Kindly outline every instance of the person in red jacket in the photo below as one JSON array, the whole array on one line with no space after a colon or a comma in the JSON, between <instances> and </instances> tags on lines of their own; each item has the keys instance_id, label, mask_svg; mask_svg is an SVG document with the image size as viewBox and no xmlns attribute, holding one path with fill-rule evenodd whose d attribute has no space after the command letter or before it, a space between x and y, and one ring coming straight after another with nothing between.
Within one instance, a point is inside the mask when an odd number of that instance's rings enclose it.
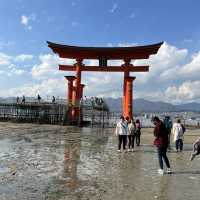
<instances>
[{"instance_id":1,"label":"person in red jacket","mask_svg":"<svg viewBox=\"0 0 200 200\"><path fill-rule=\"evenodd\" d=\"M163 165L163 159L167 167L167 173L171 173L170 164L166 152L167 154L168 140L168 136L166 128L163 122L156 116L155 116L152 120L155 126L154 131L155 141L154 139L154 144L157 148L159 164L160 168L158 171L158 173L162 175L164 174Z\"/></svg>"}]
</instances>

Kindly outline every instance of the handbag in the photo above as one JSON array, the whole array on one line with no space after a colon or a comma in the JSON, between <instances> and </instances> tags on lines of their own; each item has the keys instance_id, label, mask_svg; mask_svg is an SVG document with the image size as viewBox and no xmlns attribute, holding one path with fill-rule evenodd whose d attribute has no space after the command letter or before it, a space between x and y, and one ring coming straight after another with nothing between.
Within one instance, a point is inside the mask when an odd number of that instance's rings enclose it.
<instances>
[{"instance_id":1,"label":"handbag","mask_svg":"<svg viewBox=\"0 0 200 200\"><path fill-rule=\"evenodd\" d=\"M153 142L155 146L162 146L163 143L162 138L155 138L154 142Z\"/></svg>"}]
</instances>

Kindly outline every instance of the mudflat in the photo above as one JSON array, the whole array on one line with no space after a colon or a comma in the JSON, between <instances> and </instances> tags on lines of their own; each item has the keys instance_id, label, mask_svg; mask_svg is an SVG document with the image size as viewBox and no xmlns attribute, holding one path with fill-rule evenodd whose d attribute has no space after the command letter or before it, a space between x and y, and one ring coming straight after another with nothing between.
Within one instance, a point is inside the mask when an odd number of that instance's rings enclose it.
<instances>
[{"instance_id":1,"label":"mudflat","mask_svg":"<svg viewBox=\"0 0 200 200\"><path fill-rule=\"evenodd\" d=\"M115 129L85 128L80 128L67 126L7 123L0 122L0 200L27 200L32 199L43 200L76 200L83 199L91 200L95 199L110 200L131 200L138 199L145 200L158 199L167 200L171 199L176 200L195 200L199 199L200 193L199 187L200 181L200 156L195 158L192 162L189 160L192 149L192 143L196 138L200 137L200 129L187 129L184 140L184 151L177 153L174 148L174 143L171 144L171 148L168 154L171 163L173 174L165 174L162 176L157 174L158 165L158 161L155 147L153 145L153 128L148 128L142 129L141 144L139 147L135 147L134 152L122 153L117 153L117 138L113 133Z\"/></svg>"}]
</instances>

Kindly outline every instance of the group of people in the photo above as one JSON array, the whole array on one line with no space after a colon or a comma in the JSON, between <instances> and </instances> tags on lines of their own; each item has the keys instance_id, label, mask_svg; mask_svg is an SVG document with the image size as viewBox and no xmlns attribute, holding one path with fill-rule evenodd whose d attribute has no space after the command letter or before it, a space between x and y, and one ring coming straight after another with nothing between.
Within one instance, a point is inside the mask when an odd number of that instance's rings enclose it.
<instances>
[{"instance_id":1,"label":"group of people","mask_svg":"<svg viewBox=\"0 0 200 200\"><path fill-rule=\"evenodd\" d=\"M23 94L21 101L21 103L25 104L26 100L25 96ZM40 95L38 93L37 98L38 103L40 103L42 99ZM20 103L20 99L17 95L16 102L18 105ZM56 99L55 96L52 96L52 103L55 103Z\"/></svg>"},{"instance_id":2,"label":"group of people","mask_svg":"<svg viewBox=\"0 0 200 200\"><path fill-rule=\"evenodd\" d=\"M26 100L24 95L23 95L21 100L21 104L22 102L24 105ZM17 95L16 102L18 105L20 103L20 99Z\"/></svg>"},{"instance_id":3,"label":"group of people","mask_svg":"<svg viewBox=\"0 0 200 200\"><path fill-rule=\"evenodd\" d=\"M128 152L133 151L135 142L138 147L140 144L141 128L141 124L138 118L134 121L133 117L132 119L128 117L124 118L122 115L120 118L120 120L117 124L115 131L115 135L118 136L118 151L121 152L122 152L121 147L123 147L123 149L125 152L130 151Z\"/></svg>"},{"instance_id":4,"label":"group of people","mask_svg":"<svg viewBox=\"0 0 200 200\"><path fill-rule=\"evenodd\" d=\"M156 116L152 118L152 121L154 125L154 129L153 133L155 138L153 142L157 149L159 165L158 173L162 175L164 174L164 170L163 161L164 161L167 167L167 173L172 173L169 160L167 156L167 149L170 148L170 139L171 133L173 136L173 141L175 142L176 152L180 151L180 153L183 149L183 146L184 134L186 130L180 119L173 123L169 116L166 116L164 120L163 121L159 119L160 118ZM115 133L118 137L118 151L121 152L121 147L123 144L123 150L126 152L128 148L128 151L133 151L135 138L136 138L136 144L139 145L140 143L141 128L141 124L139 120L134 121L133 119L126 118L125 120L123 116L122 117L121 115L120 120L117 124L115 131ZM195 156L200 154L200 138L199 138L194 142L193 147L193 152L192 152L190 160L192 161L195 157Z\"/></svg>"},{"instance_id":5,"label":"group of people","mask_svg":"<svg viewBox=\"0 0 200 200\"><path fill-rule=\"evenodd\" d=\"M186 130L184 125L182 124L180 119L177 119L177 121L173 123L172 122L172 121L169 116L166 116L163 121L168 137L168 148L170 148L170 145L171 133L173 137L173 142L175 143L176 151L179 152L177 151L181 151L183 150L183 146L184 134Z\"/></svg>"}]
</instances>

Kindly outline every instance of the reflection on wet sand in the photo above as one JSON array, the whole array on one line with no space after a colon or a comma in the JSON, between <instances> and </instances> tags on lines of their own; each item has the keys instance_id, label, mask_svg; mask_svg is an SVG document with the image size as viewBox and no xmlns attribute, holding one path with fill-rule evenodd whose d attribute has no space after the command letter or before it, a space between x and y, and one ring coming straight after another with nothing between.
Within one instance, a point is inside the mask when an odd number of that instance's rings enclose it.
<instances>
[{"instance_id":1,"label":"reflection on wet sand","mask_svg":"<svg viewBox=\"0 0 200 200\"><path fill-rule=\"evenodd\" d=\"M64 168L63 175L65 179L66 177L66 185L71 191L75 190L78 186L77 184L78 184L77 168L78 162L80 158L80 150L81 146L80 137L80 133L75 135L71 135L71 137L74 137L69 139L71 140L64 140Z\"/></svg>"}]
</instances>

